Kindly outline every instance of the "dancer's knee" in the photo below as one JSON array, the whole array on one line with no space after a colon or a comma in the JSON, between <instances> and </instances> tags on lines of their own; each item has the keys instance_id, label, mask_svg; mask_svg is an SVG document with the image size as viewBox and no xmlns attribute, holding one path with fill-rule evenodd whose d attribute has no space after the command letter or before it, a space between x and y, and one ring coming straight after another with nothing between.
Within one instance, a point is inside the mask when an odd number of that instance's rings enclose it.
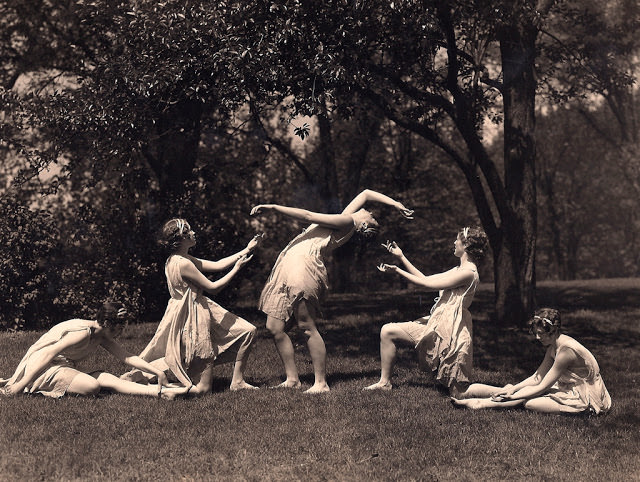
<instances>
[{"instance_id":1,"label":"dancer's knee","mask_svg":"<svg viewBox=\"0 0 640 482\"><path fill-rule=\"evenodd\" d=\"M396 330L393 324L392 323L388 323L384 325L383 325L380 331L380 339L383 340L389 341L393 340L396 336L396 334L395 336Z\"/></svg>"},{"instance_id":2,"label":"dancer's knee","mask_svg":"<svg viewBox=\"0 0 640 482\"><path fill-rule=\"evenodd\" d=\"M67 390L68 393L77 395L86 396L92 396L96 395L100 392L101 388L100 384L97 379L85 373L81 373L74 377Z\"/></svg>"}]
</instances>

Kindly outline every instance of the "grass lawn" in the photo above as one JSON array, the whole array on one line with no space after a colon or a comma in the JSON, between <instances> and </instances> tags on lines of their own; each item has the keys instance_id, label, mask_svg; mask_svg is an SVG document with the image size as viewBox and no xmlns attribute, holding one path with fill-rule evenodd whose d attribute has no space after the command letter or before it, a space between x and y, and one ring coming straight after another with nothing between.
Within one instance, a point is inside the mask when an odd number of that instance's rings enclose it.
<instances>
[{"instance_id":1,"label":"grass lawn","mask_svg":"<svg viewBox=\"0 0 640 482\"><path fill-rule=\"evenodd\" d=\"M378 379L378 334L383 322L413 319L428 311L433 295L412 291L358 295L333 295L328 299L322 328L327 343L331 393L309 397L299 391L266 389L281 380L282 370L277 353L264 331L264 317L251 310L236 310L260 328L246 377L263 388L255 392L228 392L231 366L218 367L213 395L201 399L170 402L116 395L55 400L38 397L0 398L0 480L177 480L505 480L640 480L640 280L602 280L570 283L541 283L538 289L539 304L553 304L563 310L564 332L580 340L596 357L613 400L612 412L600 417L541 415L517 409L500 411L470 411L453 408L448 399L418 367L412 348L400 350L393 392L364 394L360 389ZM532 340L521 321L506 329L491 323L491 290L484 285L471 308L474 319L475 380L496 385L521 379L530 374L542 359L543 349ZM0 375L9 375L30 344L38 338L40 332L0 333ZM139 352L155 331L154 323L130 326L120 340L130 351ZM312 370L302 335L293 333L302 381L308 387L312 381ZM83 367L121 373L127 369L105 352L84 362Z\"/></svg>"}]
</instances>

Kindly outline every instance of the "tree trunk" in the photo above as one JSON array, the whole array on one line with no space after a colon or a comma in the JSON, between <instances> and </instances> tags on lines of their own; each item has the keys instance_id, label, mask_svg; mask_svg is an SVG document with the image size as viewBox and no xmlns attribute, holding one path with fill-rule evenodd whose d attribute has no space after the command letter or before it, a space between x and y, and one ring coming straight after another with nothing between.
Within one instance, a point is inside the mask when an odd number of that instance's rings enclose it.
<instances>
[{"instance_id":1,"label":"tree trunk","mask_svg":"<svg viewBox=\"0 0 640 482\"><path fill-rule=\"evenodd\" d=\"M532 25L518 25L504 30L500 38L501 61L503 70L504 138L505 188L508 206L503 212L500 241L494 246L496 305L497 316L501 321L515 322L526 319L534 308L535 272L535 252L537 229L535 162L535 94L536 82L534 77L535 45L537 31Z\"/></svg>"}]
</instances>

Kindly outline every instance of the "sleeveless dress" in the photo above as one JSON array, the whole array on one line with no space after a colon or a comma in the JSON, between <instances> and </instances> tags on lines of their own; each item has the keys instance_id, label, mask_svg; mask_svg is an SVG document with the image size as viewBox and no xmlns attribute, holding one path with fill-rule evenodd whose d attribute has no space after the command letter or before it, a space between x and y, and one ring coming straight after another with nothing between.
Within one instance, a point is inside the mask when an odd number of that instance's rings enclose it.
<instances>
[{"instance_id":1,"label":"sleeveless dress","mask_svg":"<svg viewBox=\"0 0 640 482\"><path fill-rule=\"evenodd\" d=\"M396 324L413 338L418 354L421 368L433 372L436 380L444 386L449 387L455 382L466 383L470 381L473 362L472 337L472 318L468 309L471 304L479 282L479 278L476 270L470 270L474 273L472 282L468 285L442 290L431 310L429 315L414 321ZM462 269L457 267L449 271Z\"/></svg>"},{"instance_id":2,"label":"sleeveless dress","mask_svg":"<svg viewBox=\"0 0 640 482\"><path fill-rule=\"evenodd\" d=\"M320 302L329 287L326 267L324 263L326 256L349 240L355 231L355 226L348 233L340 238L335 237L337 231L314 223L307 227L287 245L278 257L262 292L259 302L259 309L268 315L285 321L289 320L293 314L294 307L302 298L310 302L320 313Z\"/></svg>"},{"instance_id":3,"label":"sleeveless dress","mask_svg":"<svg viewBox=\"0 0 640 482\"><path fill-rule=\"evenodd\" d=\"M561 350L572 350L580 360L565 370L558 380L544 396L550 398L560 404L584 411L588 410L593 413L597 414L608 411L611 406L611 399L600 374L599 366L595 358L588 349L571 337L563 335L558 339L556 350L551 355L554 360Z\"/></svg>"},{"instance_id":4,"label":"sleeveless dress","mask_svg":"<svg viewBox=\"0 0 640 482\"><path fill-rule=\"evenodd\" d=\"M153 338L139 356L161 370L170 370L183 385L188 386L192 384L188 369L195 359L221 363L232 361L241 356L251 343L255 335L255 326L225 309L204 295L201 289L182 279L180 272L180 263L190 259L177 255L172 255L166 261L165 270L170 298L165 312ZM147 377L139 370L134 369L120 377L131 381L142 382Z\"/></svg>"},{"instance_id":5,"label":"sleeveless dress","mask_svg":"<svg viewBox=\"0 0 640 482\"><path fill-rule=\"evenodd\" d=\"M0 387L20 381L30 365L36 363L43 354L43 349L59 341L69 334L80 331L86 331L88 336L80 342L65 349L50 361L47 367L24 389L24 393L36 393L55 398L60 398L65 394L74 378L81 372L75 368L76 363L94 352L99 344L99 340L93 337L94 332L98 325L95 321L76 319L72 319L58 324L53 327L29 348L10 379L0 380Z\"/></svg>"}]
</instances>

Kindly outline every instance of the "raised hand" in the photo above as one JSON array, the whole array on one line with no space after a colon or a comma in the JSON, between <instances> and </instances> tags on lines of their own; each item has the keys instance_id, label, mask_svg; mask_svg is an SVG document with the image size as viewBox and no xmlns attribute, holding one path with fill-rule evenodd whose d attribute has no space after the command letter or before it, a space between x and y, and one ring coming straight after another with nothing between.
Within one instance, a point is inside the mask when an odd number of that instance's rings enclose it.
<instances>
[{"instance_id":1,"label":"raised hand","mask_svg":"<svg viewBox=\"0 0 640 482\"><path fill-rule=\"evenodd\" d=\"M264 233L258 233L251 239L247 245L247 249L250 251L254 250L259 244L264 237Z\"/></svg>"},{"instance_id":2,"label":"raised hand","mask_svg":"<svg viewBox=\"0 0 640 482\"><path fill-rule=\"evenodd\" d=\"M398 202L395 206L395 207L401 214L401 215L407 219L414 219L413 214L414 214L414 210L409 209L405 207L402 203Z\"/></svg>"},{"instance_id":3,"label":"raised hand","mask_svg":"<svg viewBox=\"0 0 640 482\"><path fill-rule=\"evenodd\" d=\"M242 256L236 261L235 266L238 266L236 267L241 268L250 261L253 256L253 254L249 255L244 255Z\"/></svg>"},{"instance_id":4,"label":"raised hand","mask_svg":"<svg viewBox=\"0 0 640 482\"><path fill-rule=\"evenodd\" d=\"M377 266L377 269L382 272L396 272L398 268L396 265L387 264L385 263L381 263L381 264Z\"/></svg>"},{"instance_id":5,"label":"raised hand","mask_svg":"<svg viewBox=\"0 0 640 482\"><path fill-rule=\"evenodd\" d=\"M400 248L395 241L391 241L387 240L387 242L381 245L386 249L392 254L397 257L401 257L403 255L403 251Z\"/></svg>"},{"instance_id":6,"label":"raised hand","mask_svg":"<svg viewBox=\"0 0 640 482\"><path fill-rule=\"evenodd\" d=\"M267 204L262 204L253 207L250 213L251 216L254 216L262 214L268 209L272 206Z\"/></svg>"}]
</instances>

